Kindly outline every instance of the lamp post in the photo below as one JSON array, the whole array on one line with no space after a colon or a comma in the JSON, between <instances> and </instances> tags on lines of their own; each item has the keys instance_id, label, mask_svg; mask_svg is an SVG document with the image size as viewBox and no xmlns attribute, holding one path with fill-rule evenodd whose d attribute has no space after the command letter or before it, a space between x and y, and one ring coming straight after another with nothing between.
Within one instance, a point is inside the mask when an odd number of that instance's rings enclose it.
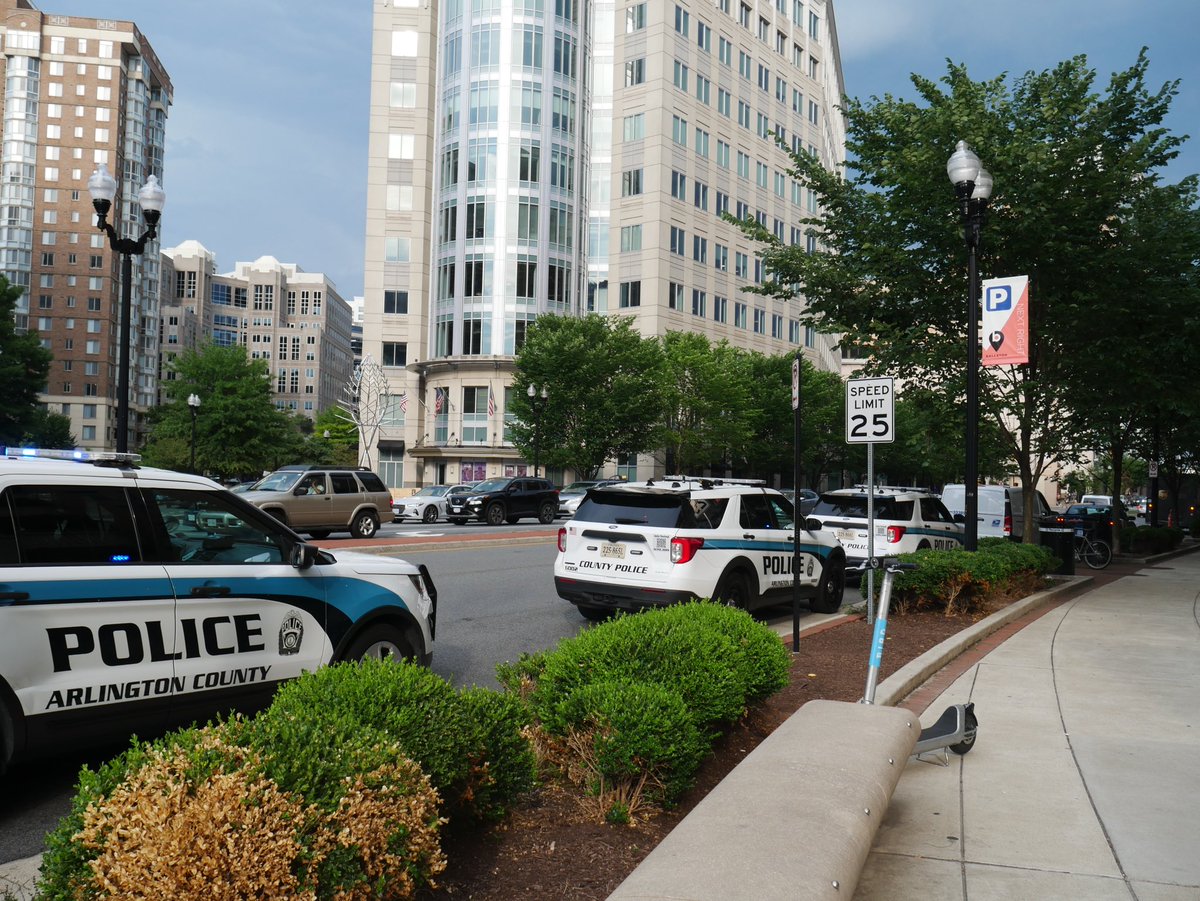
<instances>
[{"instance_id":1,"label":"lamp post","mask_svg":"<svg viewBox=\"0 0 1200 901\"><path fill-rule=\"evenodd\" d=\"M969 552L977 549L978 527L978 383L980 352L979 323L980 318L977 255L981 230L993 184L992 176L983 168L979 158L964 141L960 141L947 164L947 173L955 189L963 222L965 239L968 250L968 308L966 406L966 470L964 479L965 507L965 525L964 546Z\"/></svg>"},{"instance_id":2,"label":"lamp post","mask_svg":"<svg viewBox=\"0 0 1200 901\"><path fill-rule=\"evenodd\" d=\"M527 392L534 414L534 428L533 441L535 478L539 473L539 453L541 429L540 425L542 412L548 397L548 390L544 384L539 391L532 382L527 388Z\"/></svg>"},{"instance_id":3,"label":"lamp post","mask_svg":"<svg viewBox=\"0 0 1200 901\"><path fill-rule=\"evenodd\" d=\"M197 417L198 409L201 404L201 399L197 394L191 393L187 399L187 403L190 409L191 415L191 431L190 462L189 471L195 473L196 431Z\"/></svg>"},{"instance_id":4,"label":"lamp post","mask_svg":"<svg viewBox=\"0 0 1200 901\"><path fill-rule=\"evenodd\" d=\"M120 331L120 348L118 368L116 451L123 453L128 449L130 342L131 319L132 255L142 255L148 240L154 238L165 200L165 194L154 175L150 175L145 184L138 192L137 198L147 224L145 232L136 240L119 236L107 220L117 189L117 181L102 162L89 179L88 188L97 217L97 228L107 234L111 249L122 255L121 273L122 283Z\"/></svg>"}]
</instances>

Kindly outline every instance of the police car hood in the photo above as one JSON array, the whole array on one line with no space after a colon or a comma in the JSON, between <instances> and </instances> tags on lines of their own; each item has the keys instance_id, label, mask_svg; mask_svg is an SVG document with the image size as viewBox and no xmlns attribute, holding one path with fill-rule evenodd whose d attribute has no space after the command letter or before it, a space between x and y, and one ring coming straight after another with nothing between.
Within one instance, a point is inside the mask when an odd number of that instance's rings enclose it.
<instances>
[{"instance_id":1,"label":"police car hood","mask_svg":"<svg viewBox=\"0 0 1200 901\"><path fill-rule=\"evenodd\" d=\"M419 570L417 566L402 559L389 556L338 549L326 549L322 552L331 555L337 562L351 566L357 573L386 575L403 574L418 574Z\"/></svg>"}]
</instances>

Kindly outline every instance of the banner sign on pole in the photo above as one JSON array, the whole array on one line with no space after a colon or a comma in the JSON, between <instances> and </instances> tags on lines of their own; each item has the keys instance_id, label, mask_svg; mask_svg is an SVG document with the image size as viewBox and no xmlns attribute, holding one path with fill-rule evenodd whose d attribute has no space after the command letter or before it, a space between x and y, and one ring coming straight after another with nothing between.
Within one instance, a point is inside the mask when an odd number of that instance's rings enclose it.
<instances>
[{"instance_id":1,"label":"banner sign on pole","mask_svg":"<svg viewBox=\"0 0 1200 901\"><path fill-rule=\"evenodd\" d=\"M1028 364L1029 360L1029 342L1028 325L1029 315L1028 276L983 280L983 309L982 320L983 342L981 361L983 366Z\"/></svg>"}]
</instances>

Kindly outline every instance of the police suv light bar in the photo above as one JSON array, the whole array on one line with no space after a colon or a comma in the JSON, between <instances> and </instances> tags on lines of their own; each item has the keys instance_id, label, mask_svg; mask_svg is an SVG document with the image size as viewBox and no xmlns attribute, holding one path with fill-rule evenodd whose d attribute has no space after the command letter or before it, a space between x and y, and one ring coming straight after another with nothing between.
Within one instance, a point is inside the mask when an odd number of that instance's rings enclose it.
<instances>
[{"instance_id":1,"label":"police suv light bar","mask_svg":"<svg viewBox=\"0 0 1200 901\"><path fill-rule=\"evenodd\" d=\"M89 462L99 464L124 464L135 465L140 462L141 456L133 453L93 452L77 449L61 449L0 446L0 456L10 459L30 458L64 460L78 462Z\"/></svg>"}]
</instances>

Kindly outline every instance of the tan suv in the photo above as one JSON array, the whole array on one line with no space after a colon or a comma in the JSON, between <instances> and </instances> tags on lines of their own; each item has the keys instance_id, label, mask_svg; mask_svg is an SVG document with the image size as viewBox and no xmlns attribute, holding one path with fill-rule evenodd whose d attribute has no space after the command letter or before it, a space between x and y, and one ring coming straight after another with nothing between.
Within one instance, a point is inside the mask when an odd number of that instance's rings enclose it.
<instances>
[{"instance_id":1,"label":"tan suv","mask_svg":"<svg viewBox=\"0 0 1200 901\"><path fill-rule=\"evenodd\" d=\"M376 534L381 523L391 523L393 518L391 494L378 475L364 468L350 470L301 465L283 467L260 480L241 495L244 499L276 517L298 532L306 533L319 540L336 531L349 531L355 538L370 538Z\"/></svg>"}]
</instances>

